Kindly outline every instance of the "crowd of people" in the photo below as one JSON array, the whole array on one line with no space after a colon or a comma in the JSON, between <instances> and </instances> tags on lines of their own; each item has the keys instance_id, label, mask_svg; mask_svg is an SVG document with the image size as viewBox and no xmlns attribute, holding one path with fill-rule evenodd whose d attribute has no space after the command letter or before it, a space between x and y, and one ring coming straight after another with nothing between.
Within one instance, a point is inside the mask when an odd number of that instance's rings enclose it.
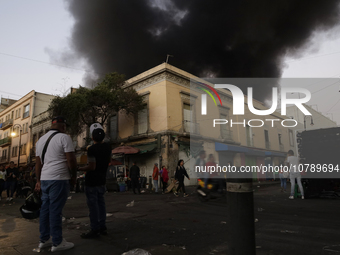
<instances>
[{"instance_id":1,"label":"crowd of people","mask_svg":"<svg viewBox=\"0 0 340 255\"><path fill-rule=\"evenodd\" d=\"M6 201L11 201L16 197L27 197L29 194L28 190L31 191L35 184L35 176L34 169L31 165L26 167L20 166L19 168L15 165L13 161L11 161L8 166L0 165L0 202L3 198L2 194L5 190ZM28 187L29 189L22 190L23 187Z\"/></svg>"},{"instance_id":2,"label":"crowd of people","mask_svg":"<svg viewBox=\"0 0 340 255\"><path fill-rule=\"evenodd\" d=\"M71 137L66 134L66 120L62 117L57 117L52 120L51 129L43 136L39 140L36 145L35 179L31 168L27 175L23 168L17 169L12 161L7 169L0 165L0 190L7 189L7 200L12 200L15 192L18 187L18 182L22 179L36 182L34 191L41 193L42 204L40 209L39 228L40 234L39 249L51 246L52 252L70 249L75 245L65 240L62 234L62 212L70 192L70 187L75 185L77 177L77 171L85 172L85 189L86 201L89 209L90 227L88 232L81 234L81 238L93 238L103 235L107 235L106 220L106 208L104 195L106 191L106 174L111 158L111 145L103 142L105 135L103 127L98 123L92 124L90 128L93 144L87 150L88 165L81 167L77 166L74 147ZM160 178L163 194L167 189L169 178L168 170L163 165L160 170L155 162L152 176L154 189L157 194ZM173 192L176 197L181 188L184 197L188 196L185 189L184 178L190 178L184 166L184 161L180 159L176 167L174 184L178 184L177 189ZM136 190L140 195L140 169L134 161L132 166L129 170L129 176L133 192L137 195ZM216 164L213 154L208 155L208 162L204 161L206 157L205 151L201 151L195 165L208 166ZM299 173L291 172L290 177L292 183L290 199L293 198L296 179L303 197L303 190ZM292 165L297 165L297 159L292 151L289 151L286 163ZM205 188L214 176L204 176ZM282 188L286 188L284 181Z\"/></svg>"}]
</instances>

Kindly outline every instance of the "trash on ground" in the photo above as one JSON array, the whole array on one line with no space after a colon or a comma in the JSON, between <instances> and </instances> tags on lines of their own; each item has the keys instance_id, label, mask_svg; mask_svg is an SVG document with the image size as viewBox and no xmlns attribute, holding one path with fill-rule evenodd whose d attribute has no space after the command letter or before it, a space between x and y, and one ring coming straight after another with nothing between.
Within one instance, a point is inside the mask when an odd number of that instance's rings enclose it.
<instances>
[{"instance_id":1,"label":"trash on ground","mask_svg":"<svg viewBox=\"0 0 340 255\"><path fill-rule=\"evenodd\" d=\"M257 188L260 188L260 186L257 186Z\"/></svg>"},{"instance_id":2,"label":"trash on ground","mask_svg":"<svg viewBox=\"0 0 340 255\"><path fill-rule=\"evenodd\" d=\"M34 247L33 252L37 252L40 253L41 251L41 249L39 248L35 248Z\"/></svg>"},{"instance_id":3,"label":"trash on ground","mask_svg":"<svg viewBox=\"0 0 340 255\"><path fill-rule=\"evenodd\" d=\"M70 196L67 198L68 200L72 199L72 196Z\"/></svg>"},{"instance_id":4,"label":"trash on ground","mask_svg":"<svg viewBox=\"0 0 340 255\"><path fill-rule=\"evenodd\" d=\"M139 248L136 249L134 249L124 253L121 255L150 255L152 254L147 251Z\"/></svg>"},{"instance_id":5,"label":"trash on ground","mask_svg":"<svg viewBox=\"0 0 340 255\"><path fill-rule=\"evenodd\" d=\"M224 221L221 221L220 224L226 224L228 222Z\"/></svg>"},{"instance_id":6,"label":"trash on ground","mask_svg":"<svg viewBox=\"0 0 340 255\"><path fill-rule=\"evenodd\" d=\"M145 190L142 190L141 193L145 193Z\"/></svg>"},{"instance_id":7,"label":"trash on ground","mask_svg":"<svg viewBox=\"0 0 340 255\"><path fill-rule=\"evenodd\" d=\"M187 248L184 246L182 246L178 247L184 250Z\"/></svg>"},{"instance_id":8,"label":"trash on ground","mask_svg":"<svg viewBox=\"0 0 340 255\"><path fill-rule=\"evenodd\" d=\"M263 248L260 246L256 246L256 250L257 249Z\"/></svg>"},{"instance_id":9,"label":"trash on ground","mask_svg":"<svg viewBox=\"0 0 340 255\"><path fill-rule=\"evenodd\" d=\"M66 218L64 217L62 217L62 222L65 222Z\"/></svg>"},{"instance_id":10,"label":"trash on ground","mask_svg":"<svg viewBox=\"0 0 340 255\"><path fill-rule=\"evenodd\" d=\"M133 207L134 205L134 199L132 202L127 204L126 207Z\"/></svg>"},{"instance_id":11,"label":"trash on ground","mask_svg":"<svg viewBox=\"0 0 340 255\"><path fill-rule=\"evenodd\" d=\"M264 211L264 209L262 208L258 208L258 211Z\"/></svg>"},{"instance_id":12,"label":"trash on ground","mask_svg":"<svg viewBox=\"0 0 340 255\"><path fill-rule=\"evenodd\" d=\"M257 218L256 218L254 222L255 222L255 223L259 221Z\"/></svg>"},{"instance_id":13,"label":"trash on ground","mask_svg":"<svg viewBox=\"0 0 340 255\"><path fill-rule=\"evenodd\" d=\"M107 212L106 217L110 217L114 215L110 213L108 213Z\"/></svg>"}]
</instances>

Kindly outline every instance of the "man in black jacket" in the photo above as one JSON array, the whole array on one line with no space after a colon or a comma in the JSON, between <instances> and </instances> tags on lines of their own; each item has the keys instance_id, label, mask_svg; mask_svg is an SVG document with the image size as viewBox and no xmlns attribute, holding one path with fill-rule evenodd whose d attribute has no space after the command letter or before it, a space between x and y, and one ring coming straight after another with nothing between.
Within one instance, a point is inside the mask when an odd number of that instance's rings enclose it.
<instances>
[{"instance_id":1,"label":"man in black jacket","mask_svg":"<svg viewBox=\"0 0 340 255\"><path fill-rule=\"evenodd\" d=\"M184 183L184 178L187 177L189 181L190 179L185 168L184 167L184 162L181 158L178 163L178 165L175 174L175 181L176 179L179 183L177 190L174 193L175 196L178 197L178 191L182 188L183 193L184 193L183 197L187 197L189 195L187 194L186 193Z\"/></svg>"},{"instance_id":2,"label":"man in black jacket","mask_svg":"<svg viewBox=\"0 0 340 255\"><path fill-rule=\"evenodd\" d=\"M129 172L129 176L131 179L132 188L134 193L135 194L136 194L135 190L136 186L139 194L141 193L140 190L139 179L140 181L140 170L138 166L137 167L136 162L133 162L133 166L131 167Z\"/></svg>"}]
</instances>

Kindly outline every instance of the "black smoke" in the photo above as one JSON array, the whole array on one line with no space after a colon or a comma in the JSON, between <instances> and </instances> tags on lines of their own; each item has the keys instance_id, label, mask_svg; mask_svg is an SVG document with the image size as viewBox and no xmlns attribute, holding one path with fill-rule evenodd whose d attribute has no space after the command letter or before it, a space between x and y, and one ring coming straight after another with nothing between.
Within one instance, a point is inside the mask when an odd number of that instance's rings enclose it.
<instances>
[{"instance_id":1,"label":"black smoke","mask_svg":"<svg viewBox=\"0 0 340 255\"><path fill-rule=\"evenodd\" d=\"M314 32L328 30L339 23L339 0L317 0L241 0L237 1L231 0L126 0L66 0L68 9L75 20L71 38L71 48L75 54L84 58L91 67L93 71L99 75L114 71L125 74L128 78L147 70L165 61L167 53L173 55L169 60L170 64L189 72L197 76L228 77L280 77L282 72L282 58L288 54L293 55L307 47ZM262 100L272 93L269 85L261 90L254 90L254 97Z\"/></svg>"}]
</instances>

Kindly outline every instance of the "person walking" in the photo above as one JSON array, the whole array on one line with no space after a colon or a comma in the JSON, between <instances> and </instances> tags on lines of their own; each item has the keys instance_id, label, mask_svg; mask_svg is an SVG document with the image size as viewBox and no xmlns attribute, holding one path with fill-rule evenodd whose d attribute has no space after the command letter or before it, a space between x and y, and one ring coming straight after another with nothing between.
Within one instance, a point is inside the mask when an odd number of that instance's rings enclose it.
<instances>
[{"instance_id":1,"label":"person walking","mask_svg":"<svg viewBox=\"0 0 340 255\"><path fill-rule=\"evenodd\" d=\"M300 189L301 197L303 200L304 198L304 192L303 187L301 181L301 175L298 168L299 164L299 160L298 157L294 156L294 152L291 150L288 151L287 164L290 170L290 174L291 190L291 194L289 198L290 199L294 199L295 187L295 180L297 181L299 189Z\"/></svg>"},{"instance_id":2,"label":"person walking","mask_svg":"<svg viewBox=\"0 0 340 255\"><path fill-rule=\"evenodd\" d=\"M65 134L66 130L66 120L62 117L54 117L52 121L51 129L45 135L40 138L36 144L36 164L35 166L37 182L35 188L36 193L42 191L42 205L40 211L40 224L39 228L40 232L40 236L39 249L52 246L51 251L54 252L73 248L74 244L63 239L62 232L62 211L67 200L69 192L69 179L75 182L76 176L76 159L72 140L69 136ZM49 239L52 235L52 240Z\"/></svg>"},{"instance_id":3,"label":"person walking","mask_svg":"<svg viewBox=\"0 0 340 255\"><path fill-rule=\"evenodd\" d=\"M139 179L140 181L140 170L138 166L137 167L136 162L133 162L133 166L131 167L129 172L131 181L131 183L134 194L136 194L136 193L135 189L137 188L139 194L141 193L140 190Z\"/></svg>"},{"instance_id":4,"label":"person walking","mask_svg":"<svg viewBox=\"0 0 340 255\"><path fill-rule=\"evenodd\" d=\"M174 194L177 198L178 196L178 191L182 188L184 194L183 197L187 197L189 195L187 194L186 193L184 183L184 178L187 177L190 181L190 179L185 168L184 167L184 162L181 158L178 162L178 165L176 169L175 176L175 181L176 179L179 183L178 187L177 188L176 192L174 192Z\"/></svg>"},{"instance_id":5,"label":"person walking","mask_svg":"<svg viewBox=\"0 0 340 255\"><path fill-rule=\"evenodd\" d=\"M152 176L153 180L153 184L155 191L155 193L158 193L158 181L159 173L158 164L156 163L155 162Z\"/></svg>"},{"instance_id":6,"label":"person walking","mask_svg":"<svg viewBox=\"0 0 340 255\"><path fill-rule=\"evenodd\" d=\"M105 188L107 171L111 158L111 147L109 143L104 143L105 133L102 127L98 122L90 126L90 131L94 144L88 148L87 154L88 160L88 165L77 170L86 172L85 179L85 191L89 213L91 230L89 232L81 234L81 238L94 238L99 236L100 234L107 235L106 218L106 208L104 196L106 190Z\"/></svg>"},{"instance_id":7,"label":"person walking","mask_svg":"<svg viewBox=\"0 0 340 255\"><path fill-rule=\"evenodd\" d=\"M6 176L6 172L3 165L0 165L0 202L2 199L2 193L5 189L6 181L5 182Z\"/></svg>"},{"instance_id":8,"label":"person walking","mask_svg":"<svg viewBox=\"0 0 340 255\"><path fill-rule=\"evenodd\" d=\"M161 178L163 190L163 194L164 194L167 187L168 181L169 179L168 172L165 166L162 166L161 174Z\"/></svg>"},{"instance_id":9,"label":"person walking","mask_svg":"<svg viewBox=\"0 0 340 255\"><path fill-rule=\"evenodd\" d=\"M6 171L6 176L7 176L6 180L7 194L7 201L12 201L13 199L13 195L14 195L17 184L18 176L19 178L19 173L18 168L15 167L13 161L11 161L9 166Z\"/></svg>"},{"instance_id":10,"label":"person walking","mask_svg":"<svg viewBox=\"0 0 340 255\"><path fill-rule=\"evenodd\" d=\"M288 178L289 173L284 172L283 166L283 162L280 162L279 176L281 183L281 192L286 192L287 180L287 176Z\"/></svg>"}]
</instances>

